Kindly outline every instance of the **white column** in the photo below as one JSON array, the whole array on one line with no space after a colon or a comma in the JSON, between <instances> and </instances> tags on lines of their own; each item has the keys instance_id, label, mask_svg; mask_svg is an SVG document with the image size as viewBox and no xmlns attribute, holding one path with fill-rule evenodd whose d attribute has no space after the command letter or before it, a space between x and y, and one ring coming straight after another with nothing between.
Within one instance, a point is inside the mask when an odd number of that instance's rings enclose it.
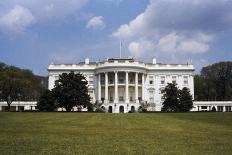
<instances>
[{"instance_id":1,"label":"white column","mask_svg":"<svg viewBox=\"0 0 232 155\"><path fill-rule=\"evenodd\" d=\"M115 73L115 92L114 99L114 103L118 103L118 75L116 70Z\"/></svg>"},{"instance_id":2,"label":"white column","mask_svg":"<svg viewBox=\"0 0 232 155\"><path fill-rule=\"evenodd\" d=\"M189 76L189 82L190 80L189 84L190 90L194 101L194 76L192 75Z\"/></svg>"},{"instance_id":3,"label":"white column","mask_svg":"<svg viewBox=\"0 0 232 155\"><path fill-rule=\"evenodd\" d=\"M0 104L0 111L2 111L2 106Z\"/></svg>"},{"instance_id":4,"label":"white column","mask_svg":"<svg viewBox=\"0 0 232 155\"><path fill-rule=\"evenodd\" d=\"M98 102L102 103L101 102L101 74L99 72L98 77Z\"/></svg>"},{"instance_id":5,"label":"white column","mask_svg":"<svg viewBox=\"0 0 232 155\"><path fill-rule=\"evenodd\" d=\"M128 103L129 103L129 85L128 72L126 72L126 83L125 92L126 90L125 95L126 93L126 98L125 102Z\"/></svg>"},{"instance_id":6,"label":"white column","mask_svg":"<svg viewBox=\"0 0 232 155\"><path fill-rule=\"evenodd\" d=\"M138 96L138 73L136 71L135 76L135 99L136 103L139 103Z\"/></svg>"},{"instance_id":7,"label":"white column","mask_svg":"<svg viewBox=\"0 0 232 155\"><path fill-rule=\"evenodd\" d=\"M109 73L105 72L105 101L103 102L108 103L108 74Z\"/></svg>"},{"instance_id":8,"label":"white column","mask_svg":"<svg viewBox=\"0 0 232 155\"><path fill-rule=\"evenodd\" d=\"M144 102L145 98L145 92L144 94L145 90L145 80L144 82L145 78L144 80L144 74L142 74L142 99Z\"/></svg>"}]
</instances>

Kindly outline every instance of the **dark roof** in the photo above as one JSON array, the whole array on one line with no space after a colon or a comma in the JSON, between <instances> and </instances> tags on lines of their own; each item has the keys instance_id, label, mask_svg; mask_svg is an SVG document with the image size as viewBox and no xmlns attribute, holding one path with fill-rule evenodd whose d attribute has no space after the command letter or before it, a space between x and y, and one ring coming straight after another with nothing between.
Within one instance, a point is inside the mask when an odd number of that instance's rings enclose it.
<instances>
[{"instance_id":1,"label":"dark roof","mask_svg":"<svg viewBox=\"0 0 232 155\"><path fill-rule=\"evenodd\" d=\"M134 61L134 59L132 58L111 58L107 60L110 61L116 61L114 60L119 61L127 61L125 60L130 61Z\"/></svg>"}]
</instances>

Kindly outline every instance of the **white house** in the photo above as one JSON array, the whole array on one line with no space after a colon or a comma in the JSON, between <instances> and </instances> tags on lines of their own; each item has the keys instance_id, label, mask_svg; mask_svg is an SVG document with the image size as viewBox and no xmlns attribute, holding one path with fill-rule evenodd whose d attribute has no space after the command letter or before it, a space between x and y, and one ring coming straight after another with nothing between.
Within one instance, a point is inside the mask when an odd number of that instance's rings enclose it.
<instances>
[{"instance_id":1,"label":"white house","mask_svg":"<svg viewBox=\"0 0 232 155\"><path fill-rule=\"evenodd\" d=\"M148 102L151 106L149 109L153 111L160 111L162 106L161 91L166 85L167 83L176 82L179 88L188 87L190 90L193 97L194 95L194 82L193 78L194 74L194 68L192 64L165 64L157 63L155 58L153 58L151 63L146 63L134 60L133 58L123 59L109 59L105 61L97 62L92 62L86 57L85 62L81 62L78 64L53 64L49 65L48 69L49 75L49 89L54 88L55 81L58 79L60 74L65 73L72 71L76 73L80 73L84 75L88 81L89 85L89 93L92 99L92 103L98 102L105 103L102 105L107 111L115 113L122 112L137 111L140 105L140 102Z\"/></svg>"}]
</instances>

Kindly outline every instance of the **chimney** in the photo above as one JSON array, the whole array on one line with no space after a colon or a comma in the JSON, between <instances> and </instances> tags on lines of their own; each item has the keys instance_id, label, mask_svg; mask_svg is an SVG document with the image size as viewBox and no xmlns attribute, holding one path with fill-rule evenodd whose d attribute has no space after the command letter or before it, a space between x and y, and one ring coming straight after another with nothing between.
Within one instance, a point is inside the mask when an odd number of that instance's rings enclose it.
<instances>
[{"instance_id":1,"label":"chimney","mask_svg":"<svg viewBox=\"0 0 232 155\"><path fill-rule=\"evenodd\" d=\"M89 58L85 58L85 64L89 64L90 61Z\"/></svg>"},{"instance_id":2,"label":"chimney","mask_svg":"<svg viewBox=\"0 0 232 155\"><path fill-rule=\"evenodd\" d=\"M152 60L152 64L156 64L157 62L155 57L153 57Z\"/></svg>"}]
</instances>

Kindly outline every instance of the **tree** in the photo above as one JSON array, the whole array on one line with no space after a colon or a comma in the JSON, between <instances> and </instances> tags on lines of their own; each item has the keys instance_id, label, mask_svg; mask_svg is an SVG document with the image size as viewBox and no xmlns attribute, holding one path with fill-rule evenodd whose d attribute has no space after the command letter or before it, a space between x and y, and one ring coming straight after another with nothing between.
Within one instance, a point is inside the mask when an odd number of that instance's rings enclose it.
<instances>
[{"instance_id":1,"label":"tree","mask_svg":"<svg viewBox=\"0 0 232 155\"><path fill-rule=\"evenodd\" d=\"M160 92L163 94L162 99L164 99L163 106L161 110L161 111L170 112L175 112L179 110L178 107L179 109L178 91L179 93L177 86L177 84L175 83L168 83L166 87Z\"/></svg>"},{"instance_id":2,"label":"tree","mask_svg":"<svg viewBox=\"0 0 232 155\"><path fill-rule=\"evenodd\" d=\"M30 70L25 69L21 69L17 67L11 66L9 66L5 64L0 62L0 100L6 101L8 106L7 105L7 110L10 110L10 106L13 101L22 100L26 101L30 100L37 100L39 97L41 93L45 88L47 82L45 82L46 78L41 76L37 76L33 74Z\"/></svg>"},{"instance_id":3,"label":"tree","mask_svg":"<svg viewBox=\"0 0 232 155\"><path fill-rule=\"evenodd\" d=\"M187 88L185 87L181 90L179 90L179 104L178 111L182 112L186 112L191 110L193 107L193 101L192 101L193 99L191 93L190 95L190 90Z\"/></svg>"},{"instance_id":4,"label":"tree","mask_svg":"<svg viewBox=\"0 0 232 155\"><path fill-rule=\"evenodd\" d=\"M81 74L80 73L74 74L73 70L72 72L68 73L64 73L58 77L60 78L55 82L55 86L53 90L55 97L58 103L59 107L63 107L67 110L65 111L71 111L74 106L80 107L84 107L90 106L90 97L88 93L88 87L87 85L88 83L85 77Z\"/></svg>"},{"instance_id":5,"label":"tree","mask_svg":"<svg viewBox=\"0 0 232 155\"><path fill-rule=\"evenodd\" d=\"M45 90L47 91L43 91L45 92L41 95L37 104L37 108L41 111L53 111L57 108L55 102L55 98L53 92L49 90Z\"/></svg>"},{"instance_id":6,"label":"tree","mask_svg":"<svg viewBox=\"0 0 232 155\"><path fill-rule=\"evenodd\" d=\"M195 76L194 80L195 86L195 100L212 101L227 101L232 100L232 62L220 62L202 68L201 73L200 75Z\"/></svg>"},{"instance_id":7,"label":"tree","mask_svg":"<svg viewBox=\"0 0 232 155\"><path fill-rule=\"evenodd\" d=\"M30 87L31 83L31 81L24 76L23 72L14 67L10 67L6 66L3 68L1 65L0 83L0 98L3 100L7 102L7 108L8 112L10 110L10 106L12 102L17 100L21 99L24 94L24 91L25 89Z\"/></svg>"}]
</instances>

